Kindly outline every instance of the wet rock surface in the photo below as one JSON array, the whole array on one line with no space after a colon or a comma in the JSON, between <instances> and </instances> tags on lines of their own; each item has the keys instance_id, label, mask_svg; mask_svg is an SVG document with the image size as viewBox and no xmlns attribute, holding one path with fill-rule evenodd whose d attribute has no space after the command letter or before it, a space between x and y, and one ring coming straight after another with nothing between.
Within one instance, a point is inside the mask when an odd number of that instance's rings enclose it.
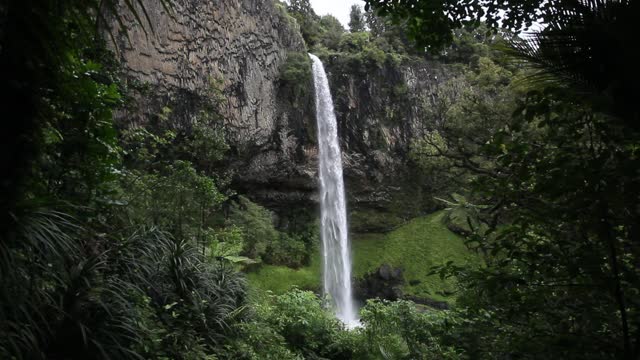
<instances>
[{"instance_id":1,"label":"wet rock surface","mask_svg":"<svg viewBox=\"0 0 640 360\"><path fill-rule=\"evenodd\" d=\"M354 293L357 299L363 303L368 299L379 299L392 301L399 300L409 300L421 305L435 309L444 310L449 309L449 304L445 302L412 295L404 294L402 290L402 286L405 282L402 269L394 267L388 264L384 264L376 270L367 274L362 278L357 280L354 286Z\"/></svg>"},{"instance_id":2,"label":"wet rock surface","mask_svg":"<svg viewBox=\"0 0 640 360\"><path fill-rule=\"evenodd\" d=\"M404 277L401 269L393 267L387 264L384 264L376 270L366 275L355 284L354 293L358 300L363 301L376 298L388 300L397 300L403 297L401 287L404 283Z\"/></svg>"}]
</instances>

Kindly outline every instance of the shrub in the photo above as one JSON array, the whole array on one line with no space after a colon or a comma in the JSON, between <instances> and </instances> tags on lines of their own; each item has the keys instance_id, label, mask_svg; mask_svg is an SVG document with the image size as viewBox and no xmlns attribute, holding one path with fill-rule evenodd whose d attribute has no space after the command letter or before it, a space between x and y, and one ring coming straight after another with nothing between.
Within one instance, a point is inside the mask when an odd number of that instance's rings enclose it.
<instances>
[{"instance_id":1,"label":"shrub","mask_svg":"<svg viewBox=\"0 0 640 360\"><path fill-rule=\"evenodd\" d=\"M365 32L359 32L357 33L345 33L340 41L339 46L339 50L343 52L354 53L363 51L369 43L369 34Z\"/></svg>"},{"instance_id":2,"label":"shrub","mask_svg":"<svg viewBox=\"0 0 640 360\"><path fill-rule=\"evenodd\" d=\"M374 355L395 359L459 359L462 353L449 342L447 329L460 320L447 311L436 311L432 310L420 311L415 303L408 301L398 301L392 302L376 300L370 300L361 311L362 332L366 341L365 348L368 355L364 358L375 358Z\"/></svg>"},{"instance_id":3,"label":"shrub","mask_svg":"<svg viewBox=\"0 0 640 360\"><path fill-rule=\"evenodd\" d=\"M345 31L343 27L338 19L331 15L326 15L321 18L320 23L321 31L319 37L319 43L314 47L314 51L317 46L321 45L333 50L337 50L340 44L340 41Z\"/></svg>"},{"instance_id":4,"label":"shrub","mask_svg":"<svg viewBox=\"0 0 640 360\"><path fill-rule=\"evenodd\" d=\"M284 82L292 84L301 83L312 81L311 60L307 54L303 52L292 52L288 54L287 59L282 68L280 79Z\"/></svg>"},{"instance_id":5,"label":"shrub","mask_svg":"<svg viewBox=\"0 0 640 360\"><path fill-rule=\"evenodd\" d=\"M269 244L264 257L265 262L276 265L284 265L293 268L298 268L302 266L306 263L307 255L308 254L306 245L300 236L282 233L276 242Z\"/></svg>"},{"instance_id":6,"label":"shrub","mask_svg":"<svg viewBox=\"0 0 640 360\"><path fill-rule=\"evenodd\" d=\"M260 260L265 253L269 244L277 242L280 236L273 223L273 214L268 210L243 196L239 196L237 200L231 204L228 222L232 225L239 227L243 232L244 244L242 255L246 256L252 259Z\"/></svg>"},{"instance_id":7,"label":"shrub","mask_svg":"<svg viewBox=\"0 0 640 360\"><path fill-rule=\"evenodd\" d=\"M274 329L263 322L259 318L254 320L237 324L234 329L237 333L221 353L221 358L226 359L259 360L300 360L303 358L289 349L284 338Z\"/></svg>"},{"instance_id":8,"label":"shrub","mask_svg":"<svg viewBox=\"0 0 640 360\"><path fill-rule=\"evenodd\" d=\"M342 330L342 326L337 319L323 308L320 299L312 292L295 289L287 293L277 296L272 296L270 306L261 310L266 311L265 320L284 337L291 349L302 354L312 353L325 356L335 348L334 343L337 334Z\"/></svg>"},{"instance_id":9,"label":"shrub","mask_svg":"<svg viewBox=\"0 0 640 360\"><path fill-rule=\"evenodd\" d=\"M286 90L288 90L293 98L293 103L297 105L298 99L303 98L308 95L313 87L312 68L312 63L310 58L306 52L292 52L289 53L286 61L280 69L280 76L281 86Z\"/></svg>"}]
</instances>

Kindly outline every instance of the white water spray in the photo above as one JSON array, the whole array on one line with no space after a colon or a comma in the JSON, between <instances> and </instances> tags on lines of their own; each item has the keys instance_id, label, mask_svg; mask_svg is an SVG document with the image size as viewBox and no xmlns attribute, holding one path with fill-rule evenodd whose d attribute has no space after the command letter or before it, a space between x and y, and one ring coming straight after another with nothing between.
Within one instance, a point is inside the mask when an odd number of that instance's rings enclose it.
<instances>
[{"instance_id":1,"label":"white water spray","mask_svg":"<svg viewBox=\"0 0 640 360\"><path fill-rule=\"evenodd\" d=\"M353 327L358 325L357 313L352 296L350 248L347 230L346 207L341 154L337 133L337 124L328 81L321 59L309 53L313 63L313 72L315 91L317 124L318 130L320 191L321 211L321 233L323 256L323 278L324 292L329 295L335 307L336 315L347 327Z\"/></svg>"}]
</instances>

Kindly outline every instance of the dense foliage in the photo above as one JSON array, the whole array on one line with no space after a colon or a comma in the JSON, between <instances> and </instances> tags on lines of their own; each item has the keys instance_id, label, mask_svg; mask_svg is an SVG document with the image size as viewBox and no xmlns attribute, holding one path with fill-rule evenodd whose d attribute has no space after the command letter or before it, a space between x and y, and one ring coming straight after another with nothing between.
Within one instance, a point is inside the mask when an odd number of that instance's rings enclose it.
<instances>
[{"instance_id":1,"label":"dense foliage","mask_svg":"<svg viewBox=\"0 0 640 360\"><path fill-rule=\"evenodd\" d=\"M231 262L242 248L242 240L233 227L220 227L220 206L226 199L224 174L215 172L211 164L220 159L226 148L217 124L220 119L208 108L203 108L201 114L188 128L176 127L166 121L170 108L150 120L147 127L115 126L113 110L127 103L127 89L120 84L108 52L87 24L94 21L91 1L76 7L58 7L56 16L33 20L51 28L35 35L39 41L47 41L43 36L52 37L52 48L19 50L8 46L20 37L11 26L3 28L3 61L31 51L48 51L36 67L46 65L48 73L26 81L34 103L25 107L31 128L13 135L38 152L17 158L30 174L18 183L2 183L11 187L11 197L3 197L3 224L0 248L0 334L0 357L21 359L56 358L204 358L217 352L232 324L243 317L246 284ZM24 20L21 6L12 2L8 12L11 23Z\"/></svg>"},{"instance_id":2,"label":"dense foliage","mask_svg":"<svg viewBox=\"0 0 640 360\"><path fill-rule=\"evenodd\" d=\"M121 91L113 73L96 62L106 56L101 47L88 44L70 51L56 76L56 87L49 92L38 109L47 121L36 136L42 139L42 151L34 162L27 192L22 193L21 206L14 211L15 230L2 238L1 330L0 355L11 358L122 358L139 357L200 358L213 351L233 321L241 315L245 296L244 280L232 267L205 251L213 241L212 215L226 197L219 191L215 174L198 169L192 158L212 151L201 146L221 143L197 123L187 132L161 127L116 131L112 110L121 104Z\"/></svg>"},{"instance_id":3,"label":"dense foliage","mask_svg":"<svg viewBox=\"0 0 640 360\"><path fill-rule=\"evenodd\" d=\"M3 132L0 232L0 357L11 359L636 359L640 351L640 243L639 123L634 91L639 79L632 35L639 3L630 1L459 1L369 0L365 13L353 6L349 33L333 16L316 16L308 0L290 0L284 15L294 18L310 50L335 60L344 70L364 73L417 58L437 59L452 66L452 76L434 90L422 136L411 144L411 159L442 206L448 210L448 227L467 237L467 246L478 251L483 261L453 262L432 268L418 261L407 267L408 273L441 276L450 287L451 310L436 310L405 301L369 300L361 309L362 327L348 330L327 310L327 299L296 289L277 295L249 288L241 271L268 264L299 268L310 263L319 239L313 219L290 229L277 228L273 212L233 191L223 161L228 148L215 102L224 101L214 80L206 103L186 125L173 122L171 103L139 124L114 119L115 110L136 105L130 89L119 81L118 67L95 30L106 8L118 9L113 2L12 1L0 8L0 46L5 112L16 114L17 130ZM282 69L280 82L293 93L300 93L310 81L309 60L304 53L292 53ZM375 255L391 262L413 238L411 225L390 234L394 245ZM527 40L488 30L500 26L517 31L536 17L544 18L547 28ZM124 2L141 26L146 18L143 3ZM392 90L397 97L408 96L400 87ZM418 281L412 289L430 289Z\"/></svg>"},{"instance_id":4,"label":"dense foliage","mask_svg":"<svg viewBox=\"0 0 640 360\"><path fill-rule=\"evenodd\" d=\"M359 5L354 4L351 8L350 13L349 29L351 33L361 32L365 32L365 21L362 9Z\"/></svg>"},{"instance_id":5,"label":"dense foliage","mask_svg":"<svg viewBox=\"0 0 640 360\"><path fill-rule=\"evenodd\" d=\"M585 2L566 4L566 11L547 14L551 20L545 30L528 40L513 39L510 55L522 60L517 65L525 67L524 74L513 76L514 69L480 57L476 70L466 75L458 89L460 101L443 103L445 125L437 129L416 146L415 156L429 169L446 168L455 169L454 177L467 182L470 199L455 195L453 201L445 200L451 210L473 215L475 221L467 221L470 243L487 255L488 267L478 272L452 265L442 269L441 275L454 274L465 279L459 299L459 310L470 323L459 344L477 358L634 358L640 346L637 340L640 329L637 320L638 304L634 296L638 291L638 247L635 232L638 216L638 193L637 160L633 150L637 145L636 112L630 110L623 89L637 79L637 72L624 56L619 60L611 54L624 54L624 29L630 29L636 9L632 2ZM421 17L418 13L400 11L395 15ZM501 90L500 82L511 85L508 93Z\"/></svg>"},{"instance_id":6,"label":"dense foliage","mask_svg":"<svg viewBox=\"0 0 640 360\"><path fill-rule=\"evenodd\" d=\"M397 64L409 56L419 56L420 52L415 50L415 46L410 44L403 25L397 25L376 15L372 11L366 12L358 5L352 5L350 13L349 31L346 31L337 19L331 15L319 16L315 14L308 0L296 0L290 2L287 8L287 13L297 21L309 51L321 57L335 56L353 63L353 71L365 71L369 67L381 68L387 60ZM301 60L293 59L300 64Z\"/></svg>"},{"instance_id":7,"label":"dense foliage","mask_svg":"<svg viewBox=\"0 0 640 360\"><path fill-rule=\"evenodd\" d=\"M362 309L362 327L346 331L340 322L323 308L320 300L312 293L299 290L293 290L283 295L268 295L255 307L256 313L254 321L240 324L237 329L240 335L233 345L233 357L252 359L356 359L360 360L393 359L458 359L458 354L452 345L444 345L443 338L448 342L455 342L455 335L448 330L462 321L447 312L424 312L417 309L413 303L404 301L395 302L377 301L370 301Z\"/></svg>"}]
</instances>

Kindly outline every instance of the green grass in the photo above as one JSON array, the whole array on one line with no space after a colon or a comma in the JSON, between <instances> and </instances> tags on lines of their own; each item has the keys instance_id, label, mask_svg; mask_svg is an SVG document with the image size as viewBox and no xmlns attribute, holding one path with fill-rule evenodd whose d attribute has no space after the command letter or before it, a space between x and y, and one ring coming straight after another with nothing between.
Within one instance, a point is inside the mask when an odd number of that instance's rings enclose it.
<instances>
[{"instance_id":1,"label":"green grass","mask_svg":"<svg viewBox=\"0 0 640 360\"><path fill-rule=\"evenodd\" d=\"M480 256L468 250L464 244L463 238L448 230L442 221L445 212L438 212L427 216L414 219L406 224L387 234L374 234L357 235L353 236L354 262L354 275L359 277L385 263L402 268L406 282L402 290L407 294L430 298L441 301L452 301L455 288L455 279L442 280L438 275L427 276L432 266L446 264L449 260L458 265L468 265L479 266L482 262ZM409 285L412 280L420 282L414 285Z\"/></svg>"},{"instance_id":2,"label":"green grass","mask_svg":"<svg viewBox=\"0 0 640 360\"><path fill-rule=\"evenodd\" d=\"M386 263L403 269L403 274L406 282L402 290L407 294L450 302L454 300L453 292L455 285L455 279L442 280L436 275L428 276L431 267L452 261L457 265L469 265L480 266L482 262L480 257L466 248L461 237L448 230L442 221L445 212L437 212L430 215L414 219L402 226L386 234L353 234L352 239L352 249L354 257L354 276L360 277ZM312 261L311 266L296 270L278 266L264 266L256 272L247 274L251 283L264 290L270 290L276 293L285 292L294 285L304 289L315 290L319 289L321 276L320 260L319 253ZM408 284L412 279L420 283L413 285Z\"/></svg>"},{"instance_id":3,"label":"green grass","mask_svg":"<svg viewBox=\"0 0 640 360\"><path fill-rule=\"evenodd\" d=\"M277 294L281 294L286 292L294 286L304 290L318 291L321 286L321 268L320 253L312 258L309 266L298 269L292 269L284 266L266 265L261 266L257 271L250 272L246 275L250 283L263 290L269 290Z\"/></svg>"}]
</instances>

